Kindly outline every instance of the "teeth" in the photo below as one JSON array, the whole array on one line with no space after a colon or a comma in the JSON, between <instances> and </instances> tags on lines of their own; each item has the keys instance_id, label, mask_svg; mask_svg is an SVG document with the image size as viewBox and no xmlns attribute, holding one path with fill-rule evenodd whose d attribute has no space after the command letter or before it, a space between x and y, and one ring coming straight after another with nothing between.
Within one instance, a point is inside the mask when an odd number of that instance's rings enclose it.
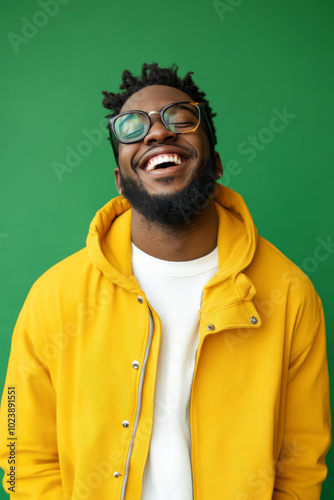
<instances>
[{"instance_id":1,"label":"teeth","mask_svg":"<svg viewBox=\"0 0 334 500\"><path fill-rule=\"evenodd\" d=\"M158 164L167 163L169 162L174 163L177 165L179 165L183 163L182 159L177 155L176 154L172 155L166 155L168 154L164 155L159 155L155 157L150 160L149 161L146 168L146 171L150 171L154 169Z\"/></svg>"}]
</instances>

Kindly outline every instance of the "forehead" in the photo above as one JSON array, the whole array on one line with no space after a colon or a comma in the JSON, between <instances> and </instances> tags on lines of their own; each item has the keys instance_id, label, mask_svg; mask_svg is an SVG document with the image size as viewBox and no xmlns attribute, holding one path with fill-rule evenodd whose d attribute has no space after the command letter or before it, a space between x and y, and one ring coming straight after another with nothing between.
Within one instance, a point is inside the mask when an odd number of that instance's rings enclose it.
<instances>
[{"instance_id":1,"label":"forehead","mask_svg":"<svg viewBox=\"0 0 334 500\"><path fill-rule=\"evenodd\" d=\"M140 110L148 112L158 110L171 103L181 101L191 101L192 99L189 95L175 88L162 85L153 85L144 88L132 95L124 104L120 112L132 110Z\"/></svg>"}]
</instances>

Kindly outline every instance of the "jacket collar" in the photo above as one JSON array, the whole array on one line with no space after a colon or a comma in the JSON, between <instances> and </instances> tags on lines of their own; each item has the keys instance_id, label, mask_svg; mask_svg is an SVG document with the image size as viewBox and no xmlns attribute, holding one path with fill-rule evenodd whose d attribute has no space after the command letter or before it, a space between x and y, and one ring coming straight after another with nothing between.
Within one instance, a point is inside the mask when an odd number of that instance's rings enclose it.
<instances>
[{"instance_id":1,"label":"jacket collar","mask_svg":"<svg viewBox=\"0 0 334 500\"><path fill-rule=\"evenodd\" d=\"M93 266L99 270L116 285L120 286L131 292L140 293L141 289L136 279L132 274L131 255L131 207L124 198L118 197L111 200L97 212L91 223L87 240L87 247ZM219 270L205 287L209 287L231 278L235 280L238 274L249 265L253 257L257 243L257 232L247 207L241 196L227 187L217 184L216 206L219 219L218 239L217 239L219 258Z\"/></svg>"}]
</instances>

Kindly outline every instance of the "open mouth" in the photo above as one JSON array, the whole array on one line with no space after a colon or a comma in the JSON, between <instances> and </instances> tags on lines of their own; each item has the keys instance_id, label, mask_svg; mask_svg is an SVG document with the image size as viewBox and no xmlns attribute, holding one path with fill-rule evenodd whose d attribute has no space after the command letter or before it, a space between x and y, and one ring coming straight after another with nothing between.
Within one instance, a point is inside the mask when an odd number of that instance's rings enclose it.
<instances>
[{"instance_id":1,"label":"open mouth","mask_svg":"<svg viewBox=\"0 0 334 500\"><path fill-rule=\"evenodd\" d=\"M160 154L152 157L144 164L143 170L150 171L160 169L164 169L181 165L186 162L186 159L180 155L176 153L172 153L170 154L166 153L164 154Z\"/></svg>"}]
</instances>

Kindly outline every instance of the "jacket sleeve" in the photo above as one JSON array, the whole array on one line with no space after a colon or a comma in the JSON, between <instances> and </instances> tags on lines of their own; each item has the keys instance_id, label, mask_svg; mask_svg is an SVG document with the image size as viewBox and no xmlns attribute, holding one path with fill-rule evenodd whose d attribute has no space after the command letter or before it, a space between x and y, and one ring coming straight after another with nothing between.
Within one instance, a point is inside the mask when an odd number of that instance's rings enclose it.
<instances>
[{"instance_id":1,"label":"jacket sleeve","mask_svg":"<svg viewBox=\"0 0 334 500\"><path fill-rule=\"evenodd\" d=\"M3 485L6 492L10 494L10 498L24 500L64 500L63 496L60 469L58 458L56 428L56 401L55 392L45 358L45 345L44 334L36 301L31 305L32 300L28 297L19 317L13 335L7 374L3 393L0 416L0 464L4 471Z\"/></svg>"},{"instance_id":2,"label":"jacket sleeve","mask_svg":"<svg viewBox=\"0 0 334 500\"><path fill-rule=\"evenodd\" d=\"M323 312L320 300L317 295L314 301L305 304L296 321L288 375L284 438L276 468L276 474L273 500L315 500L320 499L322 482L326 479L327 471L325 458L331 443L330 426L329 386L326 350L326 342Z\"/></svg>"}]
</instances>

